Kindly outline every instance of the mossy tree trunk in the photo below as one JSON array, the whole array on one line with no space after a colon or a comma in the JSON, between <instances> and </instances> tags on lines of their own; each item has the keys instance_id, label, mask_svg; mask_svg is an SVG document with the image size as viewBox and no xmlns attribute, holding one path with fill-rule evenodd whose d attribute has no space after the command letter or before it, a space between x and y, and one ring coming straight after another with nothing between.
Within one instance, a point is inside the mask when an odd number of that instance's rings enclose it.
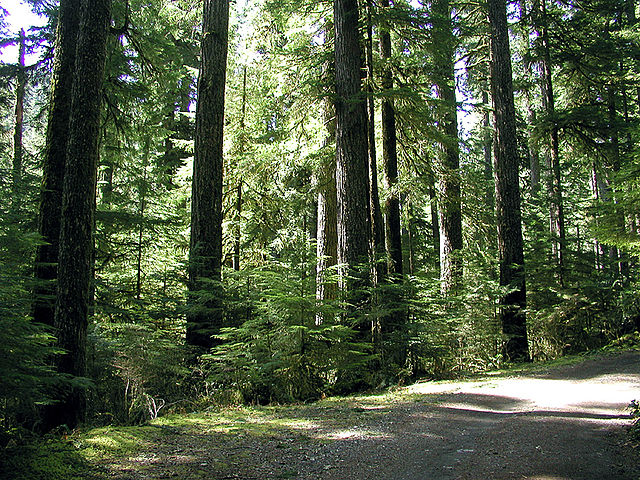
<instances>
[{"instance_id":1,"label":"mossy tree trunk","mask_svg":"<svg viewBox=\"0 0 640 480\"><path fill-rule=\"evenodd\" d=\"M71 94L76 54L76 48L79 25L80 0L61 0L59 9L50 92L50 105L43 162L42 183L40 196L38 230L44 243L36 247L34 276L37 281L34 291L32 314L36 322L52 326L54 322L55 298L59 244L63 181L64 177L71 105Z\"/></svg>"},{"instance_id":2,"label":"mossy tree trunk","mask_svg":"<svg viewBox=\"0 0 640 480\"><path fill-rule=\"evenodd\" d=\"M56 359L57 372L79 377L86 376L86 347L91 285L93 273L93 237L96 194L96 180L99 151L102 89L106 56L106 43L109 32L111 0L85 0L81 3L79 30L69 124L69 132L63 185L57 295L55 307L54 324L58 347L65 351ZM48 410L49 425L66 425L73 429L84 417L86 409L86 392L84 388L72 386L60 396L59 401Z\"/></svg>"}]
</instances>

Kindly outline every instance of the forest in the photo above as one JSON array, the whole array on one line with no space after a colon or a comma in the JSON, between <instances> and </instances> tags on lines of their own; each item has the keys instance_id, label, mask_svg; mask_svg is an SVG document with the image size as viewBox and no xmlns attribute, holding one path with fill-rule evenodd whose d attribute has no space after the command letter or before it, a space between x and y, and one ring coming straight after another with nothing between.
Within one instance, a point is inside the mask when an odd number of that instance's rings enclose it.
<instances>
[{"instance_id":1,"label":"forest","mask_svg":"<svg viewBox=\"0 0 640 480\"><path fill-rule=\"evenodd\" d=\"M27 0L47 24L16 33L7 26L8 11L0 6L0 51L17 48L17 62L0 59L0 445L7 445L25 432L67 431L82 425L140 424L169 413L199 411L213 405L268 405L301 402L483 371L640 341L640 285L637 278L640 249L640 3L635 0L235 0Z\"/></svg>"}]
</instances>

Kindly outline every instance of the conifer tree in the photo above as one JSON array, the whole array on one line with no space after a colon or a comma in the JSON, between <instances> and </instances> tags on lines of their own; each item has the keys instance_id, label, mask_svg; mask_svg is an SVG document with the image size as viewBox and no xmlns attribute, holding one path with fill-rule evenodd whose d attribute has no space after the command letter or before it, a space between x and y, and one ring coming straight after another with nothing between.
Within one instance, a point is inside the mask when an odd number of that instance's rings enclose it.
<instances>
[{"instance_id":1,"label":"conifer tree","mask_svg":"<svg viewBox=\"0 0 640 480\"><path fill-rule=\"evenodd\" d=\"M525 308L526 310L526 294L518 167L519 163L516 139L516 122L513 90L511 60L505 0L488 0L488 15L490 27L491 58L490 62L491 84L495 131L494 154L494 174L495 180L500 276L500 285L509 290L500 300L500 318L505 338L504 352L507 359L514 360L529 360Z\"/></svg>"},{"instance_id":2,"label":"conifer tree","mask_svg":"<svg viewBox=\"0 0 640 480\"><path fill-rule=\"evenodd\" d=\"M387 63L383 66L382 79L382 86L384 93L381 103L382 117L382 135L384 180L387 191L387 198L385 206L385 242L388 259L388 271L390 275L401 275L403 271L402 256L400 210L399 196L396 190L398 178L397 142L395 110L391 91L394 87L393 74L389 64L392 54L392 48L390 31L388 25L384 24L380 26L380 53L383 61ZM390 8L390 0L382 0L381 6L385 11Z\"/></svg>"},{"instance_id":3,"label":"conifer tree","mask_svg":"<svg viewBox=\"0 0 640 480\"><path fill-rule=\"evenodd\" d=\"M434 81L439 102L437 117L441 138L438 165L438 197L440 236L440 253L442 290L445 294L455 291L461 281L462 273L462 263L460 255L463 245L461 199L461 183L459 169L459 154L454 67L455 41L451 19L451 8L448 0L434 0L432 7L432 14L434 49Z\"/></svg>"},{"instance_id":4,"label":"conifer tree","mask_svg":"<svg viewBox=\"0 0 640 480\"><path fill-rule=\"evenodd\" d=\"M187 320L187 342L191 345L208 348L214 345L212 338L222 326L223 314L221 279L222 257L222 222L223 140L226 73L227 63L229 11L229 0L205 0L203 10L202 57L198 88L192 194L191 234L189 261L189 286L191 307Z\"/></svg>"},{"instance_id":5,"label":"conifer tree","mask_svg":"<svg viewBox=\"0 0 640 480\"><path fill-rule=\"evenodd\" d=\"M352 270L368 261L370 223L367 215L369 198L367 182L369 177L367 164L368 154L366 103L361 94L361 51L358 27L358 6L356 0L334 0L335 46L336 122L337 195L338 203L338 261Z\"/></svg>"},{"instance_id":6,"label":"conifer tree","mask_svg":"<svg viewBox=\"0 0 640 480\"><path fill-rule=\"evenodd\" d=\"M87 372L86 346L91 284L93 272L93 236L95 205L95 182L99 153L98 144L100 131L102 88L106 54L106 44L109 31L111 6L110 0L84 0L81 4L80 19L69 121L69 130L62 200L58 282L54 321L57 344L65 352L56 360L57 372L83 378ZM66 425L72 429L82 420L86 411L86 392L83 388L72 387L70 391L64 392L58 403L50 407L47 413L47 424L52 425Z\"/></svg>"},{"instance_id":7,"label":"conifer tree","mask_svg":"<svg viewBox=\"0 0 640 480\"><path fill-rule=\"evenodd\" d=\"M79 21L80 0L61 0L59 10L54 51L55 52L51 82L45 152L43 158L41 195L39 209L39 232L44 243L37 246L35 258L35 278L41 281L36 284L34 294L33 317L36 322L54 326L54 298L56 286L60 227L63 182L69 133L72 83L73 82Z\"/></svg>"}]
</instances>

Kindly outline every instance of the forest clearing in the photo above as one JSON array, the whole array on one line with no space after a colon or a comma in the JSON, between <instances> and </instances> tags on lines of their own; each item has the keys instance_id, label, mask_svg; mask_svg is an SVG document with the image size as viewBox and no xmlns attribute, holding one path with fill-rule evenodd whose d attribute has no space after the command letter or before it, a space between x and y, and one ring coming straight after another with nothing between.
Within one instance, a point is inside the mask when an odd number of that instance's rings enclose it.
<instances>
[{"instance_id":1,"label":"forest clearing","mask_svg":"<svg viewBox=\"0 0 640 480\"><path fill-rule=\"evenodd\" d=\"M549 478L637 478L637 451L624 443L626 428L638 414L638 351L640 327L640 1L634 0L121 0L3 0L0 9L0 450L15 479L59 459L57 479L96 475L103 478ZM582 354L588 360L571 368L544 365ZM591 353L630 350L608 358Z\"/></svg>"},{"instance_id":2,"label":"forest clearing","mask_svg":"<svg viewBox=\"0 0 640 480\"><path fill-rule=\"evenodd\" d=\"M154 480L291 479L380 480L467 479L637 480L640 470L637 447L628 434L631 421L628 399L640 396L640 352L636 351L586 356L561 366L529 368L523 372L499 372L465 381L423 382L381 394L325 399L314 403L285 406L212 408L200 413L163 417L141 426L103 427L75 433L65 440L67 446L54 453L60 445L43 443L28 456L21 452L12 464L23 469L7 477L17 480L88 479Z\"/></svg>"}]
</instances>

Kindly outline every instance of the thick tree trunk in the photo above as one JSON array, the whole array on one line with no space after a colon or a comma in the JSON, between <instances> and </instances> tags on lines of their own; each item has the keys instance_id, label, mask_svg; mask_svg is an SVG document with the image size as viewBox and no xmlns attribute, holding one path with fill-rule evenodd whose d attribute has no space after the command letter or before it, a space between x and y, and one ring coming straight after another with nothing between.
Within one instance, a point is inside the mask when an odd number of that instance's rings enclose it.
<instances>
[{"instance_id":1,"label":"thick tree trunk","mask_svg":"<svg viewBox=\"0 0 640 480\"><path fill-rule=\"evenodd\" d=\"M380 29L380 48L381 56L385 64L382 76L382 86L384 93L382 100L382 106L383 164L385 185L387 192L387 198L385 204L385 235L386 251L388 258L388 271L391 276L399 277L403 272L402 255L400 208L400 204L396 187L398 179L396 122L394 104L390 94L394 86L393 77L389 63L392 53L391 36L387 26L383 25ZM390 5L389 0L382 0L381 5L384 9L389 9Z\"/></svg>"},{"instance_id":2,"label":"thick tree trunk","mask_svg":"<svg viewBox=\"0 0 640 480\"><path fill-rule=\"evenodd\" d=\"M18 68L16 90L15 119L13 142L12 187L13 196L12 201L13 206L18 206L19 197L21 199L20 188L22 180L23 160L23 134L24 112L24 105L26 86L25 55L25 46L26 40L24 30L21 30L19 35Z\"/></svg>"},{"instance_id":3,"label":"thick tree trunk","mask_svg":"<svg viewBox=\"0 0 640 480\"><path fill-rule=\"evenodd\" d=\"M529 360L525 308L526 310L526 295L518 168L519 163L516 135L516 122L513 91L511 62L505 0L488 0L488 14L490 26L491 52L490 64L492 96L496 137L494 147L494 174L496 186L496 210L498 233L500 276L500 285L509 288L509 292L500 299L500 317L506 341L504 348L505 357L510 360Z\"/></svg>"},{"instance_id":4,"label":"thick tree trunk","mask_svg":"<svg viewBox=\"0 0 640 480\"><path fill-rule=\"evenodd\" d=\"M71 107L71 94L76 54L76 48L79 25L80 0L61 0L59 9L51 87L50 106L43 163L43 173L39 211L38 230L44 242L36 248L34 277L37 281L34 291L34 299L32 309L33 318L37 322L53 326L54 320L55 298L59 244L63 181L65 169L66 154L69 132L69 122Z\"/></svg>"},{"instance_id":5,"label":"thick tree trunk","mask_svg":"<svg viewBox=\"0 0 640 480\"><path fill-rule=\"evenodd\" d=\"M383 260L385 253L385 246L384 227L380 205L379 197L375 125L375 103L373 95L374 76L373 59L373 49L372 0L367 0L367 28L366 51L367 79L367 108L368 120L367 124L369 165L369 196L371 223L371 234L372 244L371 248L375 267L373 271L375 273L374 282L380 282L386 273L386 266Z\"/></svg>"},{"instance_id":6,"label":"thick tree trunk","mask_svg":"<svg viewBox=\"0 0 640 480\"><path fill-rule=\"evenodd\" d=\"M81 6L79 31L69 124L69 132L63 189L57 296L54 323L58 347L66 351L56 359L58 372L80 377L86 376L86 341L93 269L93 236L96 193L96 180L99 152L102 88L106 56L106 44L109 31L111 0L84 0ZM72 429L83 419L86 407L86 395L84 390L73 386L62 399L49 410L48 420L51 425L66 425Z\"/></svg>"},{"instance_id":7,"label":"thick tree trunk","mask_svg":"<svg viewBox=\"0 0 640 480\"><path fill-rule=\"evenodd\" d=\"M446 294L455 292L460 284L462 276L462 262L460 255L463 246L461 202L461 190L459 168L459 144L457 124L457 108L455 92L454 58L455 50L455 39L453 35L449 0L434 0L433 5L433 19L434 37L437 43L434 53L434 62L436 91L439 102L438 122L443 140L440 143L440 154L438 160L438 199L440 231L440 252L442 292Z\"/></svg>"},{"instance_id":8,"label":"thick tree trunk","mask_svg":"<svg viewBox=\"0 0 640 480\"><path fill-rule=\"evenodd\" d=\"M366 275L356 267L366 263L368 259L370 240L370 220L366 213L369 209L367 120L366 103L361 91L361 52L358 28L358 6L356 0L334 0L335 42L336 130L336 174L338 209L338 257L339 263L346 265L354 281L345 279L345 287L356 295L353 300L358 300L358 294L354 292L368 283Z\"/></svg>"},{"instance_id":9,"label":"thick tree trunk","mask_svg":"<svg viewBox=\"0 0 640 480\"><path fill-rule=\"evenodd\" d=\"M191 308L187 318L187 344L208 349L217 343L211 337L219 332L223 321L223 309L221 281L222 248L223 142L225 91L228 44L229 0L205 0L203 10L202 57L198 88L192 193L191 235L189 266L189 292Z\"/></svg>"}]
</instances>

